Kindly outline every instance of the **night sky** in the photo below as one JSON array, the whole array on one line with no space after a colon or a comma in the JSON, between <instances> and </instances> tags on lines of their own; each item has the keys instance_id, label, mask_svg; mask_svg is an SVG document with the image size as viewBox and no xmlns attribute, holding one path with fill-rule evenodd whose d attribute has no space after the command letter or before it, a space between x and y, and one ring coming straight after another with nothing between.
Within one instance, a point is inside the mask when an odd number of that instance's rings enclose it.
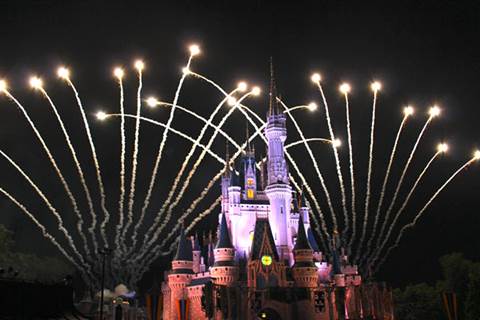
<instances>
[{"instance_id":1,"label":"night sky","mask_svg":"<svg viewBox=\"0 0 480 320\"><path fill-rule=\"evenodd\" d=\"M444 139L451 144L451 154L437 162L411 206L407 216L412 217L446 177L470 157L473 149L480 146L479 110L478 101L480 65L480 3L466 1L400 2L394 5L384 2L380 5L351 5L344 1L318 1L269 5L260 1L213 1L208 4L192 1L152 4L129 3L120 1L99 5L94 1L44 1L0 1L0 77L8 79L14 94L25 102L55 152L62 147L63 138L45 101L27 87L27 77L33 73L44 76L48 91L55 97L73 137L84 137L72 93L54 77L59 64L69 65L91 116L100 107L110 111L116 110L118 98L117 86L111 75L112 68L120 63L128 68L136 57L146 60L145 95L156 94L164 100L172 100L181 67L188 58L186 48L191 42L200 43L203 53L195 60L193 69L207 75L228 89L234 87L239 79L268 88L268 59L273 55L279 92L288 104L294 105L315 100L320 106L320 96L308 79L313 71L321 71L339 137L345 139L343 100L337 89L339 82L348 81L352 86L351 101L354 142L357 147L358 184L363 187L366 171L371 99L368 84L375 79L381 80L384 87L379 98L374 182L374 198L378 200L378 191L395 133L402 117L401 108L409 103L417 107L416 117L409 125L399 157L405 161L413 141L424 122L428 106L437 102L443 109L441 118L434 121L420 148L411 172L418 172L434 151L436 143ZM400 247L394 251L378 277L395 285L439 279L438 259L441 255L458 251L473 259L480 260L478 195L480 190L480 167L475 163L455 181L428 210L416 228L407 233ZM42 183L61 209L69 207L60 185L47 182L55 178L32 133L13 104L2 98L0 102L0 147L13 156ZM0 222L14 231L18 249L48 254L57 254L28 219L7 200L2 198L0 202ZM117 147L118 122L99 124L92 120L103 163L107 163L104 174L112 190L117 190L118 168ZM48 215L38 201L32 198L32 191L2 159L0 185L6 187L40 215ZM214 91L192 81L186 84L183 105L194 104L205 116L220 95L208 96ZM299 114L307 136L327 137L323 108L313 114ZM152 155L160 142L161 131L145 128L142 169L151 170ZM328 149L317 147L319 161L332 185L332 193L340 213L339 192L335 183L335 167ZM231 131L238 138L244 137L245 123L239 114ZM131 69L128 85L130 109L133 113L135 83ZM262 115L266 110L266 98L252 102ZM146 115L165 121L168 113L146 111ZM67 152L58 152L59 164L71 161ZM148 173L139 178L139 185L147 183ZM406 184L414 182L415 175L410 174ZM86 141L79 140L79 148L86 148ZM168 149L166 153L173 157L176 150ZM341 158L347 160L346 147ZM217 147L220 153L223 145L220 141ZM215 222L213 214L207 222ZM401 170L397 165L396 178Z\"/></svg>"}]
</instances>

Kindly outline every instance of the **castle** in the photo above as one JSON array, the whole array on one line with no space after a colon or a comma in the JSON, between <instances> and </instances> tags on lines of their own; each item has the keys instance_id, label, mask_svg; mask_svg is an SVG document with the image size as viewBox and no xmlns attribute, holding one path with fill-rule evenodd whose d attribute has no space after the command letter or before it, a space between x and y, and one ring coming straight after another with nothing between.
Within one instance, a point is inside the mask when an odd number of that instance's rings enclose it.
<instances>
[{"instance_id":1,"label":"castle","mask_svg":"<svg viewBox=\"0 0 480 320\"><path fill-rule=\"evenodd\" d=\"M222 200L216 241L204 241L202 250L198 237L187 238L182 228L177 250L172 263L172 269L166 273L161 289L163 298L163 319L181 320L192 319L345 319L393 319L391 292L381 286L363 283L356 266L348 263L348 258L341 249L338 235L334 235L328 258L321 252L311 229L308 204L303 194L297 197L289 183L289 172L284 153L284 144L287 137L286 116L279 109L276 99L275 84L271 79L269 109L264 133L268 143L268 159L257 171L255 153L249 145L236 170L230 170L228 163L221 182Z\"/></svg>"}]
</instances>

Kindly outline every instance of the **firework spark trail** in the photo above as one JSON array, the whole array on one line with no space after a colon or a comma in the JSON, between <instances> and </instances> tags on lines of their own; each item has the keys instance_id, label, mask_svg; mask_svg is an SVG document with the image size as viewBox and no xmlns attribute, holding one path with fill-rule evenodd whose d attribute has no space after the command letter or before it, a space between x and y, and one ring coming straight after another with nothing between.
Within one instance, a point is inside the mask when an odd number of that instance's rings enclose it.
<instances>
[{"instance_id":1,"label":"firework spark trail","mask_svg":"<svg viewBox=\"0 0 480 320\"><path fill-rule=\"evenodd\" d=\"M362 229L361 236L359 244L357 248L357 252L355 257L355 261L358 261L365 240L369 214L369 209L371 193L371 181L373 158L374 141L375 123L376 108L377 96L377 90L374 90L373 100L372 107L371 126L370 131L370 142L369 149L368 166L367 177L366 190L364 216L363 224Z\"/></svg>"},{"instance_id":2,"label":"firework spark trail","mask_svg":"<svg viewBox=\"0 0 480 320\"><path fill-rule=\"evenodd\" d=\"M73 239L69 234L68 230L64 226L62 218L58 212L45 195L40 189L24 171L18 164L5 153L0 149L0 154L20 173L36 192L40 196L57 220L58 228L65 236L70 246L74 252L81 263L87 271L87 272L91 272L90 266L87 264L75 245Z\"/></svg>"},{"instance_id":3,"label":"firework spark trail","mask_svg":"<svg viewBox=\"0 0 480 320\"><path fill-rule=\"evenodd\" d=\"M323 138L306 138L308 139L295 141L284 146L285 149L288 149L292 147L300 144L304 144L305 142L309 143L308 142L318 141L327 143L331 143L333 142L329 139Z\"/></svg>"},{"instance_id":4,"label":"firework spark trail","mask_svg":"<svg viewBox=\"0 0 480 320\"><path fill-rule=\"evenodd\" d=\"M194 200L190 206L180 218L179 221L185 219L190 213L194 211L197 205L201 202L224 172L225 168L223 168L213 177L207 185L202 191L200 195ZM264 124L239 148L237 150L230 160L233 163L239 155L240 156L247 145L249 141L250 143L258 135L259 135L265 126ZM159 252L172 235L177 231L181 224L177 224L169 234L168 236L164 238L163 242L154 248ZM146 250L141 251L139 255L135 258L135 262L142 259L147 252L148 248L147 246ZM156 240L151 242L152 245Z\"/></svg>"},{"instance_id":5,"label":"firework spark trail","mask_svg":"<svg viewBox=\"0 0 480 320\"><path fill-rule=\"evenodd\" d=\"M144 239L147 239L147 244L144 250L152 245L152 244L159 237L161 233L168 223L171 217L174 208L182 198L185 191L189 185L191 179L194 174L198 168L206 153L206 150L210 149L218 133L217 128L210 138L205 148L199 156L184 181L182 187L176 196L176 200L172 203L168 209L165 217L162 216L165 211L167 206L163 205L159 212L158 212L152 225L146 233ZM243 100L253 93L252 92L248 92L241 97L237 102L221 120L217 126L219 128L223 127L224 123L227 121L230 116L238 107L242 100ZM164 222L158 227L159 223L162 221L162 217ZM153 237L151 236L153 232Z\"/></svg>"},{"instance_id":6,"label":"firework spark trail","mask_svg":"<svg viewBox=\"0 0 480 320\"><path fill-rule=\"evenodd\" d=\"M40 92L45 96L49 103L57 119L65 138L67 144L69 148L78 172L82 186L86 195L88 205L92 219L95 219L95 213L89 189L86 183L83 171L70 137L63 121L60 115L56 106L48 94L43 88L39 88ZM83 231L83 226L84 222L81 215L80 211L75 200L74 211L77 216L78 221L77 224L77 230L82 239L84 243L84 249L88 256L91 260L91 254L88 245L87 239ZM93 241L95 241L95 236L92 230L90 233Z\"/></svg>"},{"instance_id":7,"label":"firework spark trail","mask_svg":"<svg viewBox=\"0 0 480 320\"><path fill-rule=\"evenodd\" d=\"M95 147L91 133L90 127L86 116L85 111L78 92L71 79L67 77L66 79L67 83L72 89L74 93L82 118L86 132L92 154L92 158L94 163L96 174L101 200L101 207L107 221L109 220L110 215L107 209L106 204L106 198L101 170L98 160ZM94 251L98 253L98 245L97 241L94 241ZM92 221L91 230L94 230L96 225L96 219ZM107 243L104 244L107 245Z\"/></svg>"},{"instance_id":8,"label":"firework spark trail","mask_svg":"<svg viewBox=\"0 0 480 320\"><path fill-rule=\"evenodd\" d=\"M390 216L394 206L404 179L407 171L412 160L423 135L434 116L430 115L424 125L418 136L416 141L411 151L408 159L405 165L397 185L392 200L388 209L386 213L384 222L381 227L379 235L376 242L376 246L377 248L382 238Z\"/></svg>"},{"instance_id":9,"label":"firework spark trail","mask_svg":"<svg viewBox=\"0 0 480 320\"><path fill-rule=\"evenodd\" d=\"M356 212L355 195L356 194L355 189L355 185L354 166L353 157L352 136L351 131L350 112L348 94L346 91L344 95L345 97L345 107L346 117L347 135L349 154L349 167L350 173L351 195L351 199L352 221L352 227L353 229L350 241L347 247L350 252L352 244L356 236L356 220L357 216Z\"/></svg>"},{"instance_id":10,"label":"firework spark trail","mask_svg":"<svg viewBox=\"0 0 480 320\"><path fill-rule=\"evenodd\" d=\"M33 121L28 114L26 110L20 102L8 91L4 91L7 96L15 103L22 112L25 118L31 127L47 155L66 192L72 204L72 206L79 217L81 218L77 204L72 192L61 171L57 164L57 163L46 143L42 135L41 135ZM51 101L45 91L42 91L49 101ZM93 239L94 243L95 245L95 239Z\"/></svg>"},{"instance_id":11,"label":"firework spark trail","mask_svg":"<svg viewBox=\"0 0 480 320\"><path fill-rule=\"evenodd\" d=\"M143 207L148 208L152 194L154 186L155 186L156 178L159 168L160 163L165 145L167 140L168 134L169 129L173 120L176 107L183 84L186 77L189 73L184 71L177 87L176 91L170 112L169 117L166 124L166 130L164 130L159 148L152 173L151 175L152 177L150 181L146 197L145 198ZM184 70L189 70L193 57L192 53L189 58L186 66Z\"/></svg>"},{"instance_id":12,"label":"firework spark trail","mask_svg":"<svg viewBox=\"0 0 480 320\"><path fill-rule=\"evenodd\" d=\"M298 166L287 150L285 150L285 154L295 170L297 174L300 178L302 182L314 203L316 209L320 216L323 217L323 214L319 204L308 183L298 167ZM227 94L225 90L220 86L213 81L197 73L190 71L190 74L194 76L203 80L212 85L216 88L226 96ZM244 105L239 105L243 108L240 108L241 112L244 108L248 111L262 124L262 128L267 124L259 116ZM326 224L324 219L322 219L322 227L325 232L328 239L330 239L330 236L327 230ZM254 124L255 128L257 126ZM265 137L262 138L265 140Z\"/></svg>"},{"instance_id":13,"label":"firework spark trail","mask_svg":"<svg viewBox=\"0 0 480 320\"><path fill-rule=\"evenodd\" d=\"M79 270L84 270L75 260L71 255L66 252L66 251L51 234L47 231L45 226L41 224L31 212L22 204L18 200L5 190L0 187L0 192L4 194L7 197L28 216L41 231L43 236L51 241L54 246L63 254L65 258L69 261Z\"/></svg>"},{"instance_id":14,"label":"firework spark trail","mask_svg":"<svg viewBox=\"0 0 480 320\"><path fill-rule=\"evenodd\" d=\"M371 257L367 259L375 262L378 258L378 255L383 249L386 244L390 238L391 235L399 217L404 210L408 203L408 202L415 191L418 185L429 168L433 162L443 151L439 150L433 155L419 175L411 188L402 205L396 214L391 224L383 241L380 246L375 249Z\"/></svg>"},{"instance_id":15,"label":"firework spark trail","mask_svg":"<svg viewBox=\"0 0 480 320\"><path fill-rule=\"evenodd\" d=\"M138 78L137 101L137 109L136 116L135 129L134 148L132 160L132 167L131 182L129 200L129 206L128 211L129 216L133 217L134 200L137 168L138 160L139 139L140 123L141 101L142 79L142 69L138 67ZM132 248L134 249L136 245L137 241L138 233L138 229L143 220L146 212L142 209L140 217L138 221L135 226L132 238Z\"/></svg>"},{"instance_id":16,"label":"firework spark trail","mask_svg":"<svg viewBox=\"0 0 480 320\"><path fill-rule=\"evenodd\" d=\"M318 166L318 163L315 158L309 144L307 143L303 132L298 124L296 120L291 113L288 108L281 99L277 99L280 103L285 109L296 129L301 138L314 166L314 168L321 183L323 189L326 196L327 200L332 216L335 217L335 212L331 200L329 192L326 185L322 174ZM320 215L321 220L324 220L323 214L320 210L319 216ZM327 232L326 225L324 231L326 234ZM334 223L336 227L336 219Z\"/></svg>"},{"instance_id":17,"label":"firework spark trail","mask_svg":"<svg viewBox=\"0 0 480 320\"><path fill-rule=\"evenodd\" d=\"M379 220L381 209L385 195L386 188L390 174L398 143L405 124L410 114L406 113L403 119L397 132L390 156L389 161L383 183L378 204L371 236L367 243L367 248L371 248L372 241L373 241L376 234L377 227ZM367 252L366 257L370 255L371 252Z\"/></svg>"},{"instance_id":18,"label":"firework spark trail","mask_svg":"<svg viewBox=\"0 0 480 320\"><path fill-rule=\"evenodd\" d=\"M220 204L221 200L221 196L219 196L210 206L210 207L196 217L188 226L185 230L185 233L187 233L199 222L208 215Z\"/></svg>"},{"instance_id":19,"label":"firework spark trail","mask_svg":"<svg viewBox=\"0 0 480 320\"><path fill-rule=\"evenodd\" d=\"M191 148L184 161L183 162L181 167L168 194L167 198L163 204L159 212L162 213L164 212L171 201L177 188L181 178L191 158L196 150L198 144L203 137L209 125L212 125L217 132L221 128L212 124L212 121L216 114L220 111L222 107L231 95L235 93L238 89L235 89L226 97L221 101L210 115L209 119L205 121L205 123L200 132L197 138L195 143L193 143ZM137 225L136 229L138 232L138 228L143 221L142 216ZM142 209L143 216L147 208L145 206ZM135 248L136 242L134 239L134 243L131 248ZM207 149L211 147L207 145ZM204 148L203 152L206 153L205 150ZM145 240L148 237L144 237ZM144 241L143 245L146 243ZM147 235L151 233L147 233ZM196 116L199 117L199 115Z\"/></svg>"},{"instance_id":20,"label":"firework spark trail","mask_svg":"<svg viewBox=\"0 0 480 320\"><path fill-rule=\"evenodd\" d=\"M410 228L414 227L425 211L436 198L444 189L458 174L475 161L478 161L478 157L474 157L468 161L453 173L445 182L432 196L429 200L424 206L417 214L412 222L402 227L400 232L396 239L395 243L390 247L388 249L386 253L381 260L377 266L376 264L375 270L378 270L381 265L385 262L388 257L390 253L394 248L398 247L400 241L405 231Z\"/></svg>"},{"instance_id":21,"label":"firework spark trail","mask_svg":"<svg viewBox=\"0 0 480 320\"><path fill-rule=\"evenodd\" d=\"M125 125L125 120L124 113L125 115L124 102L124 96L123 77L118 77L119 93L120 94L119 98L120 116L121 120L120 127L121 151L120 158L120 172L119 176L120 184L120 194L118 203L119 209L119 221L116 227L115 242L118 246L118 253L125 253L125 245L124 241L120 241L121 236L123 238L123 230L125 216L124 207L125 193L126 195L125 184L125 162L126 148Z\"/></svg>"},{"instance_id":22,"label":"firework spark trail","mask_svg":"<svg viewBox=\"0 0 480 320\"><path fill-rule=\"evenodd\" d=\"M193 143L196 143L196 140L192 137L180 131L173 128L174 127L169 127L168 130L177 135ZM208 150L204 144L198 143L198 146L203 149L220 163L224 165L225 164L225 160L218 155L209 149ZM141 116L140 115L140 120L159 126L166 128L167 124L152 119ZM126 118L130 118L137 119L136 115L128 114L124 114L123 116ZM106 114L107 117L113 116L114 117L120 117L121 115L122 114Z\"/></svg>"},{"instance_id":23,"label":"firework spark trail","mask_svg":"<svg viewBox=\"0 0 480 320\"><path fill-rule=\"evenodd\" d=\"M336 146L332 145L336 166L337 174L340 186L342 201L342 205L345 221L346 230L348 229L349 223L349 219L346 206L346 198L344 185L338 153ZM320 82L316 83L321 95L325 109L327 124L331 140L335 142L335 137L331 122L328 104L327 100ZM336 217L334 217L334 225L337 230Z\"/></svg>"}]
</instances>

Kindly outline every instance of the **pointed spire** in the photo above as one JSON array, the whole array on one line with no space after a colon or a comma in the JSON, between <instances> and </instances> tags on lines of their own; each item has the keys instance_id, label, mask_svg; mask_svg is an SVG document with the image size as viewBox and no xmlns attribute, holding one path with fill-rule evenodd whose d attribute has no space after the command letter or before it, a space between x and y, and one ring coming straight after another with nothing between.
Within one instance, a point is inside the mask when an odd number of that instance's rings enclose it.
<instances>
[{"instance_id":1,"label":"pointed spire","mask_svg":"<svg viewBox=\"0 0 480 320\"><path fill-rule=\"evenodd\" d=\"M296 242L294 248L294 250L312 250L306 234L302 215L300 215L298 223L298 229Z\"/></svg>"},{"instance_id":2,"label":"pointed spire","mask_svg":"<svg viewBox=\"0 0 480 320\"><path fill-rule=\"evenodd\" d=\"M191 241L187 240L186 236L185 235L184 226L182 222L182 225L180 233L178 246L176 254L173 260L182 261L193 261L192 245Z\"/></svg>"},{"instance_id":3,"label":"pointed spire","mask_svg":"<svg viewBox=\"0 0 480 320\"><path fill-rule=\"evenodd\" d=\"M276 98L277 96L275 79L274 72L273 61L273 57L270 57L270 82L269 103L269 114L267 115L271 116L277 114L277 103Z\"/></svg>"},{"instance_id":4,"label":"pointed spire","mask_svg":"<svg viewBox=\"0 0 480 320\"><path fill-rule=\"evenodd\" d=\"M246 137L247 149L246 153L247 155L251 154L252 149L251 148L250 138L249 129L249 125L247 120L246 125Z\"/></svg>"},{"instance_id":5,"label":"pointed spire","mask_svg":"<svg viewBox=\"0 0 480 320\"><path fill-rule=\"evenodd\" d=\"M193 244L193 251L199 251L201 250L199 242L198 234L196 232L194 237Z\"/></svg>"},{"instance_id":6,"label":"pointed spire","mask_svg":"<svg viewBox=\"0 0 480 320\"><path fill-rule=\"evenodd\" d=\"M228 141L226 141L226 145L225 162L225 166L224 177L225 177L229 178L231 175L230 163L230 159L229 146Z\"/></svg>"},{"instance_id":7,"label":"pointed spire","mask_svg":"<svg viewBox=\"0 0 480 320\"><path fill-rule=\"evenodd\" d=\"M307 232L307 236L311 247L314 252L320 252L320 250L317 242L314 236L313 232L311 228L309 228Z\"/></svg>"},{"instance_id":8,"label":"pointed spire","mask_svg":"<svg viewBox=\"0 0 480 320\"><path fill-rule=\"evenodd\" d=\"M217 249L222 248L233 248L230 237L228 228L225 214L222 214L222 218L221 221L219 238L217 244L215 248Z\"/></svg>"}]
</instances>

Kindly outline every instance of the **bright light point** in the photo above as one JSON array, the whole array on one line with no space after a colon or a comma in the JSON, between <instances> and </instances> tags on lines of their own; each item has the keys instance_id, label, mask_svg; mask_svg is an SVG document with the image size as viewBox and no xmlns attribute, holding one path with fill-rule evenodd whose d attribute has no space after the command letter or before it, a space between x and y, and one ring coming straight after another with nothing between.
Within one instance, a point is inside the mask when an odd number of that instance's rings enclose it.
<instances>
[{"instance_id":1,"label":"bright light point","mask_svg":"<svg viewBox=\"0 0 480 320\"><path fill-rule=\"evenodd\" d=\"M436 105L432 106L429 110L429 114L431 117L435 117L440 115L441 109L437 106Z\"/></svg>"},{"instance_id":2,"label":"bright light point","mask_svg":"<svg viewBox=\"0 0 480 320\"><path fill-rule=\"evenodd\" d=\"M310 111L315 111L318 107L316 103L314 102L312 102L308 104L307 107Z\"/></svg>"},{"instance_id":3,"label":"bright light point","mask_svg":"<svg viewBox=\"0 0 480 320\"><path fill-rule=\"evenodd\" d=\"M382 86L380 82L376 81L374 81L371 85L371 87L372 91L376 92L380 90Z\"/></svg>"},{"instance_id":4,"label":"bright light point","mask_svg":"<svg viewBox=\"0 0 480 320\"><path fill-rule=\"evenodd\" d=\"M0 92L4 92L7 91L7 85L6 81L2 79L1 81L0 79Z\"/></svg>"},{"instance_id":5,"label":"bright light point","mask_svg":"<svg viewBox=\"0 0 480 320\"><path fill-rule=\"evenodd\" d=\"M449 148L448 144L444 143L439 143L437 146L437 151L442 153L446 153L447 152Z\"/></svg>"},{"instance_id":6,"label":"bright light point","mask_svg":"<svg viewBox=\"0 0 480 320\"><path fill-rule=\"evenodd\" d=\"M261 91L261 90L258 86L254 86L256 87L253 87L251 93L252 91L252 94L256 96L260 95Z\"/></svg>"},{"instance_id":7,"label":"bright light point","mask_svg":"<svg viewBox=\"0 0 480 320\"><path fill-rule=\"evenodd\" d=\"M248 87L247 83L242 81L243 82L239 82L237 86L237 88L240 92L244 92L246 91Z\"/></svg>"},{"instance_id":8,"label":"bright light point","mask_svg":"<svg viewBox=\"0 0 480 320\"><path fill-rule=\"evenodd\" d=\"M65 79L69 78L70 74L70 72L68 68L62 66L57 69L57 74L59 78Z\"/></svg>"},{"instance_id":9,"label":"bright light point","mask_svg":"<svg viewBox=\"0 0 480 320\"><path fill-rule=\"evenodd\" d=\"M154 97L150 97L146 99L146 102L148 106L152 108L156 107L159 103L158 99Z\"/></svg>"},{"instance_id":10,"label":"bright light point","mask_svg":"<svg viewBox=\"0 0 480 320\"><path fill-rule=\"evenodd\" d=\"M321 77L319 73L314 73L311 77L311 81L315 83L319 83L321 81Z\"/></svg>"},{"instance_id":11,"label":"bright light point","mask_svg":"<svg viewBox=\"0 0 480 320\"><path fill-rule=\"evenodd\" d=\"M333 140L332 145L336 148L341 146L342 144L341 140L337 138L338 139Z\"/></svg>"},{"instance_id":12,"label":"bright light point","mask_svg":"<svg viewBox=\"0 0 480 320\"><path fill-rule=\"evenodd\" d=\"M43 84L42 80L39 78L34 76L30 78L29 83L32 88L37 89L41 88Z\"/></svg>"},{"instance_id":13,"label":"bright light point","mask_svg":"<svg viewBox=\"0 0 480 320\"><path fill-rule=\"evenodd\" d=\"M348 94L351 90L351 88L349 84L348 83L344 83L340 85L339 89L342 94Z\"/></svg>"},{"instance_id":14,"label":"bright light point","mask_svg":"<svg viewBox=\"0 0 480 320\"><path fill-rule=\"evenodd\" d=\"M114 69L114 76L118 78L118 79L122 79L124 75L124 70L122 68L118 67Z\"/></svg>"},{"instance_id":15,"label":"bright light point","mask_svg":"<svg viewBox=\"0 0 480 320\"><path fill-rule=\"evenodd\" d=\"M408 106L404 108L403 111L405 115L406 116L410 116L414 114L414 108L412 106Z\"/></svg>"},{"instance_id":16,"label":"bright light point","mask_svg":"<svg viewBox=\"0 0 480 320\"><path fill-rule=\"evenodd\" d=\"M229 97L227 100L227 104L230 106L234 106L237 102L237 99L233 97Z\"/></svg>"},{"instance_id":17,"label":"bright light point","mask_svg":"<svg viewBox=\"0 0 480 320\"><path fill-rule=\"evenodd\" d=\"M98 120L103 121L109 116L103 111L100 111L96 113L96 116Z\"/></svg>"},{"instance_id":18,"label":"bright light point","mask_svg":"<svg viewBox=\"0 0 480 320\"><path fill-rule=\"evenodd\" d=\"M191 73L190 69L187 67L183 67L182 69L182 73L185 75L187 75Z\"/></svg>"},{"instance_id":19,"label":"bright light point","mask_svg":"<svg viewBox=\"0 0 480 320\"><path fill-rule=\"evenodd\" d=\"M476 160L480 160L480 150L476 150L474 153L474 159Z\"/></svg>"},{"instance_id":20,"label":"bright light point","mask_svg":"<svg viewBox=\"0 0 480 320\"><path fill-rule=\"evenodd\" d=\"M198 45L194 44L193 44L189 46L189 49L192 56L194 56L200 54L200 47Z\"/></svg>"},{"instance_id":21,"label":"bright light point","mask_svg":"<svg viewBox=\"0 0 480 320\"><path fill-rule=\"evenodd\" d=\"M134 67L138 70L140 71L144 69L145 65L143 61L139 60L136 60L134 64Z\"/></svg>"}]
</instances>

